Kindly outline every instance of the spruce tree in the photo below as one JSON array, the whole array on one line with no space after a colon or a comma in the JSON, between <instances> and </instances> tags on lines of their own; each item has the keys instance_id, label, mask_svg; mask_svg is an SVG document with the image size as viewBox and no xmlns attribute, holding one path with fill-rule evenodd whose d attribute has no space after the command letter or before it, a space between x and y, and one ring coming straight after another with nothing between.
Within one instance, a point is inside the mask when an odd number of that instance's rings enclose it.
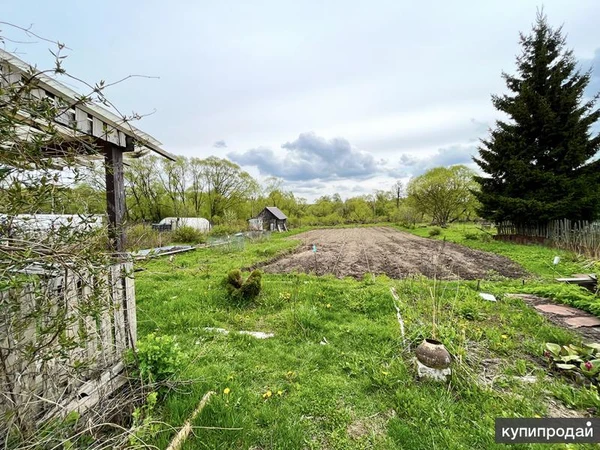
<instances>
[{"instance_id":1,"label":"spruce tree","mask_svg":"<svg viewBox=\"0 0 600 450\"><path fill-rule=\"evenodd\" d=\"M537 224L556 219L596 220L600 213L600 161L593 159L600 149L600 135L592 135L590 128L600 117L600 109L594 109L599 93L592 99L584 99L584 91L590 80L591 72L580 73L572 51L566 48L562 30L549 27L545 15L539 13L530 35L519 34L522 53L517 59L517 75L502 74L509 91L507 95L492 96L493 106L508 116L510 120L498 120L489 138L481 141L478 158L473 159L488 176L476 177L482 189L475 193L482 206L478 210L481 217L497 222L508 220L516 224Z\"/></svg>"}]
</instances>

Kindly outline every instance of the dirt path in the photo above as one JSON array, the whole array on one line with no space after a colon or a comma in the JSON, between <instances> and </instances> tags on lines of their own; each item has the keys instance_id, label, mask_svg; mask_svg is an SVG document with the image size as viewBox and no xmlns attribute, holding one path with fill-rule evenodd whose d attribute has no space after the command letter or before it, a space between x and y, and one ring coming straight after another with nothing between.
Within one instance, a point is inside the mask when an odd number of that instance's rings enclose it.
<instances>
[{"instance_id":1,"label":"dirt path","mask_svg":"<svg viewBox=\"0 0 600 450\"><path fill-rule=\"evenodd\" d=\"M386 227L366 227L313 230L289 238L303 242L299 249L293 254L265 264L262 269L269 273L305 272L319 275L332 274L338 277L350 276L361 279L367 273L384 274L392 278L404 278L417 275L424 275L431 278L435 276L440 279L481 279L494 274L514 278L522 277L527 273L517 264L507 258L494 254L467 248L456 244L423 238ZM313 244L317 251L313 253Z\"/></svg>"}]
</instances>

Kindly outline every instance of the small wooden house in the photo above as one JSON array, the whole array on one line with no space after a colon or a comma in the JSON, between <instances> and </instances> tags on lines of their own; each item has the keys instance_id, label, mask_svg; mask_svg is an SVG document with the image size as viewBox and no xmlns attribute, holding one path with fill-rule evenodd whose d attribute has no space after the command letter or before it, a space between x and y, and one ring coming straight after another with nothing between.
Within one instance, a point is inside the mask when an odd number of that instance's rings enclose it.
<instances>
[{"instance_id":1,"label":"small wooden house","mask_svg":"<svg viewBox=\"0 0 600 450\"><path fill-rule=\"evenodd\" d=\"M278 207L265 207L257 216L249 221L251 229L257 230L280 231L287 231L287 217Z\"/></svg>"}]
</instances>

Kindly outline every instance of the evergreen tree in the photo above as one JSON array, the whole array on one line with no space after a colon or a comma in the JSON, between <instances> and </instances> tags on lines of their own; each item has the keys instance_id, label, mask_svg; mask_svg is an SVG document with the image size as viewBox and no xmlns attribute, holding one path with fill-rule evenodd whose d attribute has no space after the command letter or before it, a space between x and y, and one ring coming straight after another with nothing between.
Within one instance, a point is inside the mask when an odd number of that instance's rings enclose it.
<instances>
[{"instance_id":1,"label":"evergreen tree","mask_svg":"<svg viewBox=\"0 0 600 450\"><path fill-rule=\"evenodd\" d=\"M519 35L523 53L517 59L517 76L502 73L510 94L492 97L493 106L510 117L509 121L497 121L489 139L480 141L479 158L473 159L488 176L476 178L482 189L475 193L482 206L477 210L482 217L496 221L509 220L516 224L543 223L553 219L592 220L598 218L600 211L600 161L593 159L600 149L600 135L593 136L589 129L600 117L600 109L594 109L598 95L591 99L584 100L584 91L590 80L591 72L581 73L571 50L566 50L562 30L549 28L545 15L539 12L531 35Z\"/></svg>"}]
</instances>

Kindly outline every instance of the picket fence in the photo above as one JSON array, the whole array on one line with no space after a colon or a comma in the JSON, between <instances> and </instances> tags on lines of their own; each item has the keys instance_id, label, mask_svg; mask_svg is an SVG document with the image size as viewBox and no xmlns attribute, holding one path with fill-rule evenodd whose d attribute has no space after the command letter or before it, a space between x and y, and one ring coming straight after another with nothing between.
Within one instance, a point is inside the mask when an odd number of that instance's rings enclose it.
<instances>
[{"instance_id":1,"label":"picket fence","mask_svg":"<svg viewBox=\"0 0 600 450\"><path fill-rule=\"evenodd\" d=\"M587 255L596 258L600 258L600 222L574 221L563 219L537 224L515 224L511 222L503 222L496 224L498 240L517 240L524 239L549 245Z\"/></svg>"},{"instance_id":2,"label":"picket fence","mask_svg":"<svg viewBox=\"0 0 600 450\"><path fill-rule=\"evenodd\" d=\"M132 263L128 261L112 265L93 274L62 270L60 275L38 276L36 282L0 292L0 307L11 305L12 311L5 307L0 316L0 423L11 423L23 428L35 428L39 422L75 411L83 413L122 384L123 357L126 349L133 348L136 341L136 306ZM54 321L62 321L63 327L57 335L47 335ZM52 306L49 311L40 313L40 301ZM3 430L0 424L0 441Z\"/></svg>"}]
</instances>

